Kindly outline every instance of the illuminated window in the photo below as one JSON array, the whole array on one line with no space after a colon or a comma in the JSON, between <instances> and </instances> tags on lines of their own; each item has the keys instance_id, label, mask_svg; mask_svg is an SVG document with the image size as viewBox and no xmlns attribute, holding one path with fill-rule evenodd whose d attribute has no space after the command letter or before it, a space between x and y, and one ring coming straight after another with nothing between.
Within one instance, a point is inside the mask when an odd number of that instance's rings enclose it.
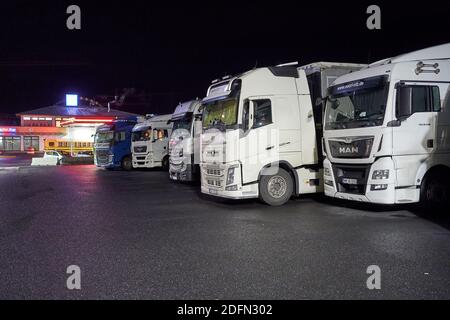
<instances>
[{"instance_id":1,"label":"illuminated window","mask_svg":"<svg viewBox=\"0 0 450 320\"><path fill-rule=\"evenodd\" d=\"M31 148L32 148L36 151L40 150L39 149L39 137L37 136L24 136L24 149L27 150Z\"/></svg>"},{"instance_id":2,"label":"illuminated window","mask_svg":"<svg viewBox=\"0 0 450 320\"><path fill-rule=\"evenodd\" d=\"M0 150L9 151L20 151L21 149L21 138L19 137L0 137Z\"/></svg>"}]
</instances>

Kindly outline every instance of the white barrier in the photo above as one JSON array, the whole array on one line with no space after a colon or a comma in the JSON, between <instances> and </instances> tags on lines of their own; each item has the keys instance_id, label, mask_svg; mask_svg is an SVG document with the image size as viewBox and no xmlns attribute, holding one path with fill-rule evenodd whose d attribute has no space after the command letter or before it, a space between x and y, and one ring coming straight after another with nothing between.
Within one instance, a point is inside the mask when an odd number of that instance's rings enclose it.
<instances>
[{"instance_id":1,"label":"white barrier","mask_svg":"<svg viewBox=\"0 0 450 320\"><path fill-rule=\"evenodd\" d=\"M32 162L31 165L34 166L56 166L58 161L59 160L55 157L41 157L39 158L32 158Z\"/></svg>"}]
</instances>

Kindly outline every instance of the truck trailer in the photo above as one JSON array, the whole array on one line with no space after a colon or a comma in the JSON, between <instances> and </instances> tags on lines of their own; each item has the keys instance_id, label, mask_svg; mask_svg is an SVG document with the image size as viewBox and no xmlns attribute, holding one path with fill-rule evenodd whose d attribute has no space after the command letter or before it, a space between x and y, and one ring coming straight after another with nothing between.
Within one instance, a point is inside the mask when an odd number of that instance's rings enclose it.
<instances>
[{"instance_id":1,"label":"truck trailer","mask_svg":"<svg viewBox=\"0 0 450 320\"><path fill-rule=\"evenodd\" d=\"M172 129L171 114L165 114L167 115L152 116L134 126L132 130L132 162L133 168L150 168L161 167L167 171L169 164L168 144Z\"/></svg>"},{"instance_id":2,"label":"truck trailer","mask_svg":"<svg viewBox=\"0 0 450 320\"><path fill-rule=\"evenodd\" d=\"M197 99L179 104L172 115L173 129L169 144L169 176L171 180L186 181L190 182L199 180L200 172L199 166L200 160L199 152L200 148L200 136L202 128L201 115L201 101Z\"/></svg>"},{"instance_id":3,"label":"truck trailer","mask_svg":"<svg viewBox=\"0 0 450 320\"><path fill-rule=\"evenodd\" d=\"M422 202L437 205L445 203L449 198L450 140L450 42L376 62L359 71L344 75L335 80L329 89L324 120L324 137L325 155L324 166L325 192L327 196L356 201L386 204L397 204Z\"/></svg>"},{"instance_id":4,"label":"truck trailer","mask_svg":"<svg viewBox=\"0 0 450 320\"><path fill-rule=\"evenodd\" d=\"M215 80L208 89L206 97L202 100L203 108L201 146L201 191L206 194L233 199L257 198L270 205L281 205L288 201L292 195L321 192L323 188L321 152L319 149L322 133L321 121L322 117L322 100L326 95L327 86L339 76L354 70L358 70L365 65L321 62L299 67L290 64L254 69L236 76Z\"/></svg>"}]
</instances>

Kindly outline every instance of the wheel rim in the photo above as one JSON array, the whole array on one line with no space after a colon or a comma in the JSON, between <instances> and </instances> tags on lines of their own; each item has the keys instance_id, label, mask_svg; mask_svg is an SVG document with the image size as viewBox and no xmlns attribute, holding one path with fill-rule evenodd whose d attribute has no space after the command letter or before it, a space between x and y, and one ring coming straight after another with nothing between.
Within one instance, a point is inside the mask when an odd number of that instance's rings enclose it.
<instances>
[{"instance_id":1,"label":"wheel rim","mask_svg":"<svg viewBox=\"0 0 450 320\"><path fill-rule=\"evenodd\" d=\"M277 198L278 199L283 197L286 193L287 187L287 183L286 181L283 177L279 176L274 176L269 179L268 186L268 192L273 198Z\"/></svg>"}]
</instances>

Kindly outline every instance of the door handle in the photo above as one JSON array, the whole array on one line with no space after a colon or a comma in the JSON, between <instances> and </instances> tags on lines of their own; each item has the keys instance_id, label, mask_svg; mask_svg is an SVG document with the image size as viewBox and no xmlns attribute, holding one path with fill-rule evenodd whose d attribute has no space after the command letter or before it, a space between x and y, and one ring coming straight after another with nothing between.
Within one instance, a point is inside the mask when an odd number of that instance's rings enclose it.
<instances>
[{"instance_id":1,"label":"door handle","mask_svg":"<svg viewBox=\"0 0 450 320\"><path fill-rule=\"evenodd\" d=\"M265 148L267 149L265 150L270 150L274 148L274 146L270 146Z\"/></svg>"}]
</instances>

